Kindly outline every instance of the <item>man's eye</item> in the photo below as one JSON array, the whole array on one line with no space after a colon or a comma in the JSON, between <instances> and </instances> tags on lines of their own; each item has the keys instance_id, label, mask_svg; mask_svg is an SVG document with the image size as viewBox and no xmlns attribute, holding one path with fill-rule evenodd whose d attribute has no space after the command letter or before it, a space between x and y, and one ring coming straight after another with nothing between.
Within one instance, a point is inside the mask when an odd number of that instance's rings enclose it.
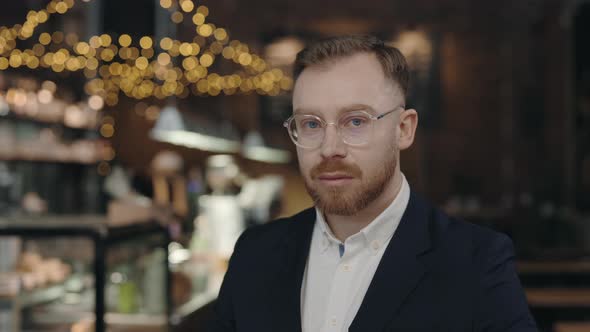
<instances>
[{"instance_id":1,"label":"man's eye","mask_svg":"<svg viewBox=\"0 0 590 332\"><path fill-rule=\"evenodd\" d=\"M349 118L344 122L346 127L361 127L367 124L368 120L362 117L353 117Z\"/></svg>"},{"instance_id":2,"label":"man's eye","mask_svg":"<svg viewBox=\"0 0 590 332\"><path fill-rule=\"evenodd\" d=\"M317 129L320 125L318 121L310 120L303 122L303 127L307 129Z\"/></svg>"}]
</instances>

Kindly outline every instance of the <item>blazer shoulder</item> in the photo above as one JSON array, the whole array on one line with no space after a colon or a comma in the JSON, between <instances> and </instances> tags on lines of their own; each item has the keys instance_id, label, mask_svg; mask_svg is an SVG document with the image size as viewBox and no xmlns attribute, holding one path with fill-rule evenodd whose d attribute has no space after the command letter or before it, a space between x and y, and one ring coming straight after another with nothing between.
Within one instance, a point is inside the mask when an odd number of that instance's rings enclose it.
<instances>
[{"instance_id":1,"label":"blazer shoulder","mask_svg":"<svg viewBox=\"0 0 590 332\"><path fill-rule=\"evenodd\" d=\"M432 228L437 230L433 233L438 234L438 241L450 242L464 246L469 246L475 256L487 251L491 248L498 247L512 247L512 240L505 234L484 226L449 216L438 208L434 208L432 213L435 217L430 220L434 221ZM461 249L465 250L466 248Z\"/></svg>"}]
</instances>

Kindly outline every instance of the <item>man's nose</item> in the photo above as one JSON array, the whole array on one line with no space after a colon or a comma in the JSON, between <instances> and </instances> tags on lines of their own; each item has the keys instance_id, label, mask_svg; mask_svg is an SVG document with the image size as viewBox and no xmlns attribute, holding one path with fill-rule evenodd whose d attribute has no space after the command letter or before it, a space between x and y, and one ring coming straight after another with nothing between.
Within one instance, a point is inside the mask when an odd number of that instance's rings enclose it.
<instances>
[{"instance_id":1,"label":"man's nose","mask_svg":"<svg viewBox=\"0 0 590 332\"><path fill-rule=\"evenodd\" d=\"M327 159L337 157L346 157L346 147L338 131L338 127L333 124L328 124L325 129L324 138L322 144L320 148L322 157Z\"/></svg>"}]
</instances>

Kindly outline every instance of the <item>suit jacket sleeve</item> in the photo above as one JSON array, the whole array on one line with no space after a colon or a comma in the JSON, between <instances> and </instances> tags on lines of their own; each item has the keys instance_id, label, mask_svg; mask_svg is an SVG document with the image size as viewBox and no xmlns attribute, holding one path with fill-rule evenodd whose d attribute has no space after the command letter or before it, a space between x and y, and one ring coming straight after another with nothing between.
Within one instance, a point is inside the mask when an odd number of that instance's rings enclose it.
<instances>
[{"instance_id":1,"label":"suit jacket sleeve","mask_svg":"<svg viewBox=\"0 0 590 332\"><path fill-rule=\"evenodd\" d=\"M239 277L239 264L241 251L248 229L238 238L233 253L229 261L228 268L223 281L214 309L213 317L206 331L211 332L231 332L236 331L236 325L234 311L233 301L232 297L235 292L235 287L237 287L237 280Z\"/></svg>"},{"instance_id":2,"label":"suit jacket sleeve","mask_svg":"<svg viewBox=\"0 0 590 332\"><path fill-rule=\"evenodd\" d=\"M506 235L495 236L489 243L480 243L482 246L476 255L476 262L482 262L479 278L480 293L477 299L476 324L476 331L489 332L537 332L538 330L529 310L525 295L516 271L514 260L514 250L512 242Z\"/></svg>"}]
</instances>

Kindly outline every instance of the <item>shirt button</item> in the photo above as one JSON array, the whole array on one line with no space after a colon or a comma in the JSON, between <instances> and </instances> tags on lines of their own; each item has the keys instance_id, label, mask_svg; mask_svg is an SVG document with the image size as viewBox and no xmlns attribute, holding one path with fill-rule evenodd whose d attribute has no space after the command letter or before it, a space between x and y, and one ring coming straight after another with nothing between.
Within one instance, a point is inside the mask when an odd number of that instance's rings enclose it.
<instances>
[{"instance_id":1,"label":"shirt button","mask_svg":"<svg viewBox=\"0 0 590 332\"><path fill-rule=\"evenodd\" d=\"M374 240L371 245L373 249L374 251L375 249L375 251L380 249L380 244L378 240Z\"/></svg>"},{"instance_id":2,"label":"shirt button","mask_svg":"<svg viewBox=\"0 0 590 332\"><path fill-rule=\"evenodd\" d=\"M344 264L342 267L343 271L348 272L352 270L351 266L348 264Z\"/></svg>"}]
</instances>

